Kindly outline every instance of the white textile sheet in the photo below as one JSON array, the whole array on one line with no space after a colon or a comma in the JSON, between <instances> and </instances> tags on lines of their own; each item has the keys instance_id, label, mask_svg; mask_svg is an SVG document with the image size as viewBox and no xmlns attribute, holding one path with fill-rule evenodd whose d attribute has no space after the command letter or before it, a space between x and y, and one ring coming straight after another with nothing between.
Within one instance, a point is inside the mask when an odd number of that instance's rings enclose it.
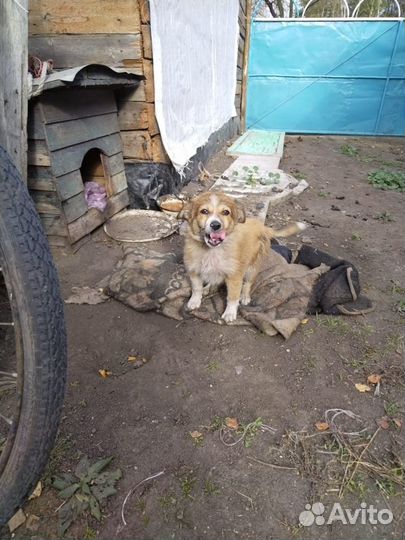
<instances>
[{"instance_id":1,"label":"white textile sheet","mask_svg":"<svg viewBox=\"0 0 405 540\"><path fill-rule=\"evenodd\" d=\"M176 169L181 171L199 147L205 144L212 133L222 127L231 117L236 116L234 103L235 95L239 28L238 23L239 0L150 0L150 4L156 115L164 147Z\"/></svg>"}]
</instances>

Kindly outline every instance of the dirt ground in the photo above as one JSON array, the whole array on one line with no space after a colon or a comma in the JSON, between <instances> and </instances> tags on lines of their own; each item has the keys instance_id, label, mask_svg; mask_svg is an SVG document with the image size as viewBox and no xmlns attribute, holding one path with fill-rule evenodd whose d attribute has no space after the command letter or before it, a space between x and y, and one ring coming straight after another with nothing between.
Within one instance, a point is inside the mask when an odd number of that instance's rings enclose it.
<instances>
[{"instance_id":1,"label":"dirt ground","mask_svg":"<svg viewBox=\"0 0 405 540\"><path fill-rule=\"evenodd\" d=\"M107 499L100 522L87 515L79 517L66 533L69 538L185 539L396 538L403 537L403 420L404 416L403 313L405 309L403 193L378 190L367 182L367 173L378 170L404 170L404 139L321 137L287 137L281 169L308 180L310 188L298 197L269 210L268 223L279 228L289 220L304 220L310 227L287 245L296 248L303 241L354 263L360 272L363 290L375 304L375 312L359 317L311 316L286 343L281 337L266 337L249 328L220 326L191 319L180 323L153 313L138 313L113 300L97 305L66 305L69 352L68 390L59 437L45 478L43 494L26 505L25 512L40 517L34 532L21 526L14 538L58 538L56 510L62 502L48 482L52 475L73 470L81 453L93 460L114 455L113 467L123 471L115 495ZM65 299L74 285L94 285L110 271L122 254L122 247L98 231L74 255L58 251L56 258ZM342 524L302 526L298 517L308 503L323 502L328 516L335 502L355 511L362 501L379 509L390 509L395 519L389 524ZM315 422L324 422L324 412L330 409L346 409L360 416L356 422L340 415L338 434L316 429ZM359 392L355 386L371 375L381 375L380 392ZM232 160L221 151L206 167L213 174L220 174ZM126 358L137 354L148 360L140 369L134 369ZM225 445L243 434L243 427L253 422L242 441L232 446ZM341 435L342 431L360 431L365 426L368 431L356 436ZM173 237L161 242L168 248L182 239ZM136 487L138 483L161 470L165 473ZM135 487L124 508L125 527L121 515L125 496ZM113 372L108 378L99 377L99 368ZM228 417L239 423L238 435L232 428ZM197 181L189 190L204 189Z\"/></svg>"}]
</instances>

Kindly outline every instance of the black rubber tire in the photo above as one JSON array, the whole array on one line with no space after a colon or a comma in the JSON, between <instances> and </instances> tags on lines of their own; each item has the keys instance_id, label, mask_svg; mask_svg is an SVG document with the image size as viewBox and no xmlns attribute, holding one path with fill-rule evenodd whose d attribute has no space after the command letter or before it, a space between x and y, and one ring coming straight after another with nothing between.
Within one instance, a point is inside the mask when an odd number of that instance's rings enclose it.
<instances>
[{"instance_id":1,"label":"black rubber tire","mask_svg":"<svg viewBox=\"0 0 405 540\"><path fill-rule=\"evenodd\" d=\"M34 488L44 470L56 437L63 404L66 374L66 337L62 299L60 295L57 273L41 223L31 198L16 169L4 149L0 147L0 256L12 288L21 333L22 353L21 404L17 429L12 448L0 473L0 524L4 524L24 502Z\"/></svg>"}]
</instances>

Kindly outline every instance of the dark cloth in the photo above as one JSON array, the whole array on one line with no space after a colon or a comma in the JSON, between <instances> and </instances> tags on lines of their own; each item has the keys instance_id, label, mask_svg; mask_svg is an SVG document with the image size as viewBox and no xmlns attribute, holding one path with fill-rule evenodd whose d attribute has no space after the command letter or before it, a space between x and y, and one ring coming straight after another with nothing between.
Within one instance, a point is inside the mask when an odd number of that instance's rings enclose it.
<instances>
[{"instance_id":1,"label":"dark cloth","mask_svg":"<svg viewBox=\"0 0 405 540\"><path fill-rule=\"evenodd\" d=\"M359 274L355 266L347 260L336 258L322 251L307 245L303 245L299 251L294 263L302 264L312 269L324 264L331 268L328 272L320 276L313 288L307 310L308 314L322 313L333 315L347 314L348 315L354 315L363 313L372 309L372 304L370 300L364 296L360 294L361 290Z\"/></svg>"}]
</instances>

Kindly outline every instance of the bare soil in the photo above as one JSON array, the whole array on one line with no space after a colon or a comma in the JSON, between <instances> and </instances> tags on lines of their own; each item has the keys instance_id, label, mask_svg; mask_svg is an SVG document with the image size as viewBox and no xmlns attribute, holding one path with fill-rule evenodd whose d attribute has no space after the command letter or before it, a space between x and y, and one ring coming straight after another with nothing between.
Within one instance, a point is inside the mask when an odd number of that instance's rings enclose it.
<instances>
[{"instance_id":1,"label":"bare soil","mask_svg":"<svg viewBox=\"0 0 405 540\"><path fill-rule=\"evenodd\" d=\"M323 137L287 137L281 168L307 180L311 187L299 197L269 210L268 223L279 228L289 220L305 220L310 227L287 245L296 249L302 241L354 263L360 273L363 289L375 305L375 312L359 317L310 317L287 343L280 337L266 337L249 328L220 326L191 319L181 323L153 313L138 313L113 300L99 305L66 305L69 352L68 389L60 434L46 477L71 470L82 452L94 460L111 455L123 474L116 495L108 499L101 522L86 516L77 520L66 535L71 538L192 539L401 538L404 532L403 491L404 370L403 361L404 320L400 313L405 299L403 193L378 190L368 183L367 173L380 169L404 170L404 139ZM65 299L74 285L94 285L109 272L122 255L122 247L98 231L75 254L59 251L56 256ZM306 504L320 501L326 506L326 517L335 502L354 510L363 502L393 511L392 524L341 524L301 526L298 519ZM58 538L56 509L61 503L56 491L46 484L42 495L25 506L26 513L40 516L39 527L34 533L21 526L14 538ZM324 420L324 412L337 407L359 415L360 421L343 422L341 429L357 431L366 425L368 434L346 438L340 447L333 435L316 430L315 423ZM245 425L257 421L245 440L231 447L221 442L220 429L228 416ZM355 383L366 383L369 374L381 374L380 395L356 390ZM232 160L221 151L206 167L212 173L222 173ZM161 470L164 474L139 486L129 498L125 508L126 527L120 514L125 496L141 481ZM126 361L129 355L140 355L149 361L136 370ZM156 244L168 248L182 239L172 237ZM342 153L343 145L355 146L354 156ZM97 370L108 369L113 374L103 380ZM237 436L225 428L225 443ZM189 186L190 191L209 185L197 182ZM389 419L379 429L376 421L385 416ZM260 420L277 431L262 430Z\"/></svg>"}]
</instances>

